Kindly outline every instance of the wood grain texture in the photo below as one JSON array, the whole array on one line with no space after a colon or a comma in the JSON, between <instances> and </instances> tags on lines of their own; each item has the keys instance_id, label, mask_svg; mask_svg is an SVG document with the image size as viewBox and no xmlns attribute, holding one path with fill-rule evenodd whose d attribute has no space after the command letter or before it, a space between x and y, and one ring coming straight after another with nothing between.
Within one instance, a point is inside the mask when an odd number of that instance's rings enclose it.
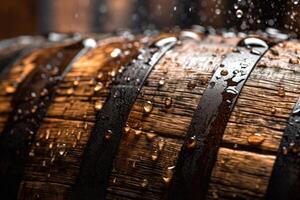
<instances>
[{"instance_id":1,"label":"wood grain texture","mask_svg":"<svg viewBox=\"0 0 300 200\"><path fill-rule=\"evenodd\" d=\"M222 146L229 148L228 150L221 148L218 155L216 165L212 173L208 199L212 199L216 198L223 199L232 199L233 197L239 199L264 199L270 176L282 136L292 109L300 95L300 68L299 64L291 63L290 59L297 59L300 46L296 41L289 41L275 46L264 56L252 73L244 87L232 114L224 134ZM251 154L251 158L257 162L248 163L248 167L241 162L236 162L244 157L245 163L248 158L247 154ZM263 141L258 144L251 143L251 136L258 135ZM228 161L234 170L226 170L226 167L221 167L223 163ZM258 170L265 170L264 174L259 173ZM224 179L220 177L232 177L229 179ZM264 155L269 157L263 160ZM247 170L247 174L241 172ZM248 174L254 175L252 178ZM254 183L259 182L259 184L249 184ZM249 180L250 178L254 181Z\"/></svg>"},{"instance_id":2,"label":"wood grain texture","mask_svg":"<svg viewBox=\"0 0 300 200\"><path fill-rule=\"evenodd\" d=\"M162 58L151 73L140 93L129 116L114 165L107 191L107 199L163 199L170 183L176 161L195 110L214 71L228 54L234 50L239 38L234 37L206 36L199 41L190 39L184 40ZM277 44L263 57L251 74L240 95L226 128L211 177L207 199L264 199L269 180L283 132L292 109L300 94L300 65L290 59L299 59L300 45L296 40ZM136 56L139 43L116 37L101 41L96 48L92 50L76 62L59 86L53 101L30 149L23 178L18 195L18 199L71 199L71 188L77 178L83 153L94 126L97 112L96 103L101 107L109 93L111 84L116 74L131 60ZM35 67L36 58L55 55L57 46L46 50L42 49L34 52L12 67L0 84L0 132L11 110L11 102L15 88L27 78ZM94 91L97 86L104 86L98 91ZM119 48L122 54L115 53ZM44 56L44 52L50 53Z\"/></svg>"},{"instance_id":3,"label":"wood grain texture","mask_svg":"<svg viewBox=\"0 0 300 200\"><path fill-rule=\"evenodd\" d=\"M213 72L221 63L227 53L232 51L233 45L237 40L228 39L222 42L218 45L215 43L220 41L220 37L207 37L202 41L186 40L182 42L182 45L170 51L158 64L152 72L148 79L147 83L143 88L129 116L128 123L129 133L125 133L119 149L119 153L115 161L115 167L112 173L108 190L107 199L162 199L168 187L181 146L184 142L184 138L192 117L204 90ZM153 106L152 112L148 113L144 112L144 107L149 100ZM167 98L172 98L172 106L166 105ZM165 84L159 84L163 80Z\"/></svg>"},{"instance_id":4,"label":"wood grain texture","mask_svg":"<svg viewBox=\"0 0 300 200\"><path fill-rule=\"evenodd\" d=\"M223 158L222 160L216 163L213 176L211 178L211 185L207 199L264 199L264 194L267 187L269 177L270 177L272 166L274 162L274 156L258 154L245 151L235 150L230 149L226 148L220 148L218 156ZM213 184L217 182L218 184Z\"/></svg>"},{"instance_id":5,"label":"wood grain texture","mask_svg":"<svg viewBox=\"0 0 300 200\"><path fill-rule=\"evenodd\" d=\"M70 197L69 192L76 179L80 165L81 157L95 122L95 118L97 111L95 107L96 103L103 104L108 94L111 83L120 68L128 63L137 53L134 42L119 38L112 38L100 43L98 47L92 50L81 58L74 64L72 69L67 75L58 88L56 96L52 104L49 109L42 126L39 130L34 143L31 148L28 161L26 165L25 172L19 193L19 198L32 198L37 195L41 195L44 199L50 199L55 197L64 199ZM113 52L117 50L121 50L122 54L114 56ZM95 88L101 84L101 88L98 92ZM54 187L49 187L49 184L58 185Z\"/></svg>"},{"instance_id":6,"label":"wood grain texture","mask_svg":"<svg viewBox=\"0 0 300 200\"><path fill-rule=\"evenodd\" d=\"M6 121L12 109L11 101L18 87L30 74L37 66L38 62L38 59L44 58L45 59L49 58L57 52L59 47L55 47L36 50L31 53L19 62L15 63L7 73L1 77L2 79L0 83L0 103L1 101L0 108L0 134L4 127Z\"/></svg>"}]
</instances>

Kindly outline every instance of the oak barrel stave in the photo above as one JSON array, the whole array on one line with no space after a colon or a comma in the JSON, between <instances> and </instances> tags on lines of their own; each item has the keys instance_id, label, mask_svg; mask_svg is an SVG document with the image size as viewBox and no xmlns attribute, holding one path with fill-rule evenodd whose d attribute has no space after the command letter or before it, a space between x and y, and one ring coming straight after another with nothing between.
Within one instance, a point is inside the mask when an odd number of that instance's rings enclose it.
<instances>
[{"instance_id":1,"label":"oak barrel stave","mask_svg":"<svg viewBox=\"0 0 300 200\"><path fill-rule=\"evenodd\" d=\"M106 196L107 199L161 199L166 197L179 153L184 142L184 138L196 108L207 85L215 70L226 56L234 50L240 38L225 38L221 36L201 35L200 39L186 39L165 54L152 71L141 91L129 115L127 128L124 132L113 165ZM211 175L207 199L264 199L281 139L292 109L300 95L300 68L299 63L294 63L292 59L298 59L300 48L297 39L275 45L258 63L243 88L225 130L222 143L219 149L216 162ZM101 73L105 74L121 67L137 56L138 43L131 42L135 50L129 49L130 55L112 58L111 53L117 48L125 52L129 41L119 38L101 40L97 47L79 59L56 89L56 96L51 103L31 146L29 152L34 151L34 156L27 156L26 163L18 195L18 199L71 199L72 189L77 178L84 150L94 126L96 113L95 104L103 105L110 90L112 76L99 79L107 86L98 94L94 92L95 84L91 80ZM25 62L24 67L13 66L1 83L3 89L19 76L22 83L33 69ZM9 105L14 95L8 94L3 90L0 99L0 127L4 127L8 116L12 109ZM258 144L251 143L251 136L259 136L262 142ZM150 100L153 107L149 113L144 111Z\"/></svg>"},{"instance_id":2,"label":"oak barrel stave","mask_svg":"<svg viewBox=\"0 0 300 200\"><path fill-rule=\"evenodd\" d=\"M110 55L114 49L122 49L124 52L133 42L125 40L121 38L111 38L106 41L100 42L99 47L93 49L74 64L72 70L67 74L66 78L57 90L57 94L44 120L45 122L40 129L35 141L42 143L37 147L33 145L31 151L36 152L25 169L25 174L19 196L21 198L25 198L29 195L33 196L37 194L42 198L67 198L71 196L69 192L76 179L79 171L81 157L95 121L95 117L97 109L95 107L97 103L103 104L109 92L110 85L113 78L121 66L126 65L131 56L135 55L135 50L133 49L130 54L119 59L119 57L113 58ZM102 82L103 86L99 91L95 91L97 80ZM35 169L43 164L43 160L47 164L38 170ZM60 185L58 187L51 187L52 183ZM52 145L50 152L46 150ZM132 44L131 48L136 48ZM100 78L100 73L104 74ZM77 79L78 75L82 78ZM47 152L46 156L43 152ZM51 170L56 167L58 169Z\"/></svg>"}]
</instances>

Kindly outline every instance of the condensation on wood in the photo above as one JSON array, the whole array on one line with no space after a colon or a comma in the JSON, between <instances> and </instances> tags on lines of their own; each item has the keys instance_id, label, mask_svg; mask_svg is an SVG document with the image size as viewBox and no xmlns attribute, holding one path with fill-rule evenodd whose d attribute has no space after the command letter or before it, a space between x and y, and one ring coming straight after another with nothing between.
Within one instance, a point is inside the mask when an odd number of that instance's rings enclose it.
<instances>
[{"instance_id":1,"label":"condensation on wood","mask_svg":"<svg viewBox=\"0 0 300 200\"><path fill-rule=\"evenodd\" d=\"M5 124L9 116L9 114L12 110L12 106L11 101L13 97L16 92L18 87L30 74L37 66L38 60L42 58L47 59L54 55L59 50L59 46L43 49L36 50L26 57L20 61L14 64L11 68L5 75L1 81L0 86L0 133L2 132Z\"/></svg>"},{"instance_id":2,"label":"condensation on wood","mask_svg":"<svg viewBox=\"0 0 300 200\"><path fill-rule=\"evenodd\" d=\"M226 55L234 49L234 44L237 43L237 39L225 39L215 36L209 36L202 41L188 40L183 41L181 45L170 51L157 65L150 75L137 100L130 114L128 121L128 127L120 145L119 152L115 160L114 169L110 178L110 184L108 191L107 199L162 199L168 187L168 182L171 178L178 155L184 140L185 135L195 110L213 72L219 66ZM148 100L153 104L153 110L149 113L144 112L144 106L148 106ZM170 100L171 97L172 105L170 106L166 105L166 101Z\"/></svg>"},{"instance_id":3,"label":"condensation on wood","mask_svg":"<svg viewBox=\"0 0 300 200\"><path fill-rule=\"evenodd\" d=\"M64 199L70 197L69 193L72 185L74 184L79 171L81 159L83 153L95 123L95 119L97 111L95 104L104 104L105 100L109 93L109 89L113 79L117 74L119 69L130 61L137 54L136 47L137 43L120 38L110 38L100 42L97 48L93 49L83 56L73 65L71 70L59 86L52 104L49 108L45 119L35 138L34 144L32 144L26 164L24 175L19 194L20 199L31 197L38 195L45 199L57 198ZM111 52L120 50L122 53L116 56L111 56Z\"/></svg>"},{"instance_id":4,"label":"condensation on wood","mask_svg":"<svg viewBox=\"0 0 300 200\"><path fill-rule=\"evenodd\" d=\"M285 128L292 110L300 95L300 65L289 61L292 59L299 59L300 45L295 41L288 41L275 46L263 57L254 70L245 85L238 100L230 119L224 134L222 146L230 149L221 148L217 157L217 163L212 173L209 192L208 199L232 199L233 197L239 199L264 199L269 180L280 142ZM250 140L254 135L259 137L256 144ZM223 164L228 162L228 168Z\"/></svg>"}]
</instances>

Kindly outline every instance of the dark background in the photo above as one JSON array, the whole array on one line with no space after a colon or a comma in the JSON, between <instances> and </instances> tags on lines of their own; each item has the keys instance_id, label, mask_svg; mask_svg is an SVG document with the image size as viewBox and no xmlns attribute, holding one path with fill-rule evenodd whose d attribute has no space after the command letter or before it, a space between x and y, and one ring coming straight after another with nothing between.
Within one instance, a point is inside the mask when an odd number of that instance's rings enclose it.
<instances>
[{"instance_id":1,"label":"dark background","mask_svg":"<svg viewBox=\"0 0 300 200\"><path fill-rule=\"evenodd\" d=\"M137 31L142 31L149 28L167 29L176 25L183 27L188 27L194 24L200 24L204 26L212 26L216 28L236 29L243 31L262 29L269 27L273 27L298 33L300 25L299 10L299 5L298 0L2 0L0 4L0 39L7 38L28 34L39 34L51 32L109 32L126 29L131 29ZM236 14L237 10L241 10L244 14L239 19Z\"/></svg>"}]
</instances>

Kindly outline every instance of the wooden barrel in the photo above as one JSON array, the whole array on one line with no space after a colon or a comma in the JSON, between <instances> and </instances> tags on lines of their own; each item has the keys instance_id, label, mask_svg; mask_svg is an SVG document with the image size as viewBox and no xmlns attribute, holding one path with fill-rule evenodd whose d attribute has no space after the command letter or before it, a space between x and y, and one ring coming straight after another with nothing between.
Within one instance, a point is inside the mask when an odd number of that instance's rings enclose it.
<instances>
[{"instance_id":1,"label":"wooden barrel","mask_svg":"<svg viewBox=\"0 0 300 200\"><path fill-rule=\"evenodd\" d=\"M298 40L281 37L276 39L271 35L251 36L230 33L213 34L191 31L184 31L174 34L163 34L152 36L133 36L127 32L122 35L94 40L90 38L78 41L68 41L42 46L13 63L1 77L0 92L0 183L1 199L189 199L299 199L300 171L299 159L300 109L300 44Z\"/></svg>"}]
</instances>

